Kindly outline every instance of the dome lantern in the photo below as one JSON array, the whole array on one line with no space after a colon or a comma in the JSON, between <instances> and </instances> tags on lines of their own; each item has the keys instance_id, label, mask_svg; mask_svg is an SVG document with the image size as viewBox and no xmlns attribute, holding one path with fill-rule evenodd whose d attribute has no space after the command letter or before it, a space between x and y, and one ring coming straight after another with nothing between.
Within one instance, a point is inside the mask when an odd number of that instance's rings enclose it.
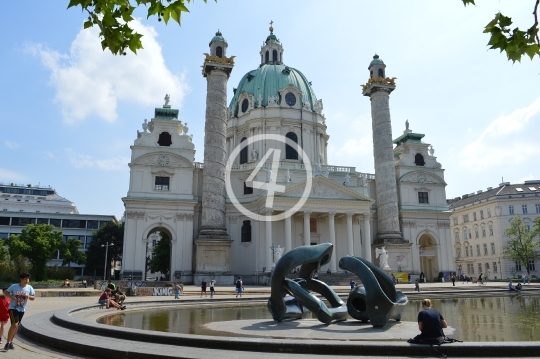
<instances>
[{"instance_id":1,"label":"dome lantern","mask_svg":"<svg viewBox=\"0 0 540 359\"><path fill-rule=\"evenodd\" d=\"M266 64L270 64L277 65L283 64L283 48L278 38L273 33L274 29L272 25L273 25L273 21L271 21L269 30L270 34L268 35L264 44L261 48L260 54L261 56L261 66Z\"/></svg>"},{"instance_id":2,"label":"dome lantern","mask_svg":"<svg viewBox=\"0 0 540 359\"><path fill-rule=\"evenodd\" d=\"M370 70L370 77L380 77L385 78L385 70L386 66L382 60L381 60L377 54L373 55L373 59L370 63L368 67L368 70Z\"/></svg>"}]
</instances>

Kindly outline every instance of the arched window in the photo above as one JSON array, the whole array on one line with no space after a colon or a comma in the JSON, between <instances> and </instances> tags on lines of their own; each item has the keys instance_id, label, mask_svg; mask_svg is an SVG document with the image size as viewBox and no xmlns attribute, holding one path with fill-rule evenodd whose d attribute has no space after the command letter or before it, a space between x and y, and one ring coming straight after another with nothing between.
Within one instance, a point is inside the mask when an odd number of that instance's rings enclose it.
<instances>
[{"instance_id":1,"label":"arched window","mask_svg":"<svg viewBox=\"0 0 540 359\"><path fill-rule=\"evenodd\" d=\"M244 164L248 162L248 146L246 145L245 147L241 149L240 154L240 164ZM244 137L243 139L242 137L241 143L248 139Z\"/></svg>"},{"instance_id":2,"label":"arched window","mask_svg":"<svg viewBox=\"0 0 540 359\"><path fill-rule=\"evenodd\" d=\"M242 102L241 107L242 112L245 113L246 113L249 107L249 101L248 99L244 99Z\"/></svg>"},{"instance_id":3,"label":"arched window","mask_svg":"<svg viewBox=\"0 0 540 359\"><path fill-rule=\"evenodd\" d=\"M370 77L374 76L373 75L373 70L370 70Z\"/></svg>"},{"instance_id":4,"label":"arched window","mask_svg":"<svg viewBox=\"0 0 540 359\"><path fill-rule=\"evenodd\" d=\"M265 56L265 62L268 63L269 61L269 53L270 52L266 51Z\"/></svg>"},{"instance_id":5,"label":"arched window","mask_svg":"<svg viewBox=\"0 0 540 359\"><path fill-rule=\"evenodd\" d=\"M286 144L286 159L291 159L298 160L298 153L295 148ZM292 132L290 132L286 134L287 138L295 142L296 143L298 143L298 138L296 134Z\"/></svg>"},{"instance_id":6,"label":"arched window","mask_svg":"<svg viewBox=\"0 0 540 359\"><path fill-rule=\"evenodd\" d=\"M418 166L424 166L425 164L424 158L422 154L418 153L415 156L415 164Z\"/></svg>"},{"instance_id":7,"label":"arched window","mask_svg":"<svg viewBox=\"0 0 540 359\"><path fill-rule=\"evenodd\" d=\"M245 196L247 194L253 194L253 187L251 187L247 186L246 182L244 182L244 192Z\"/></svg>"},{"instance_id":8,"label":"arched window","mask_svg":"<svg viewBox=\"0 0 540 359\"><path fill-rule=\"evenodd\" d=\"M251 221L249 220L244 220L241 229L241 242L251 242Z\"/></svg>"},{"instance_id":9,"label":"arched window","mask_svg":"<svg viewBox=\"0 0 540 359\"><path fill-rule=\"evenodd\" d=\"M159 134L158 144L161 146L169 146L172 144L171 135L167 132L163 132Z\"/></svg>"},{"instance_id":10,"label":"arched window","mask_svg":"<svg viewBox=\"0 0 540 359\"><path fill-rule=\"evenodd\" d=\"M384 70L382 69L378 69L378 75L379 77L383 77L384 79Z\"/></svg>"},{"instance_id":11,"label":"arched window","mask_svg":"<svg viewBox=\"0 0 540 359\"><path fill-rule=\"evenodd\" d=\"M223 50L221 46L218 46L216 49L216 55L220 58L222 58L223 54Z\"/></svg>"},{"instance_id":12,"label":"arched window","mask_svg":"<svg viewBox=\"0 0 540 359\"><path fill-rule=\"evenodd\" d=\"M275 63L278 62L278 57L277 50L273 50L272 55L273 59L271 60Z\"/></svg>"}]
</instances>

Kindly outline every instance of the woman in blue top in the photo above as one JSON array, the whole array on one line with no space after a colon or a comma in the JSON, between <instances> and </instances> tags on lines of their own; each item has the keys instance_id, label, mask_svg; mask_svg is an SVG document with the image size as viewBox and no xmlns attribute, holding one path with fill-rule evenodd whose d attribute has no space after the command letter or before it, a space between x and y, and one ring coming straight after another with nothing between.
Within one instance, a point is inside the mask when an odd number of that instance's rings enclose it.
<instances>
[{"instance_id":1,"label":"woman in blue top","mask_svg":"<svg viewBox=\"0 0 540 359\"><path fill-rule=\"evenodd\" d=\"M5 296L11 299L9 310L9 314L11 322L10 328L8 332L7 342L4 348L5 350L14 349L13 340L17 332L19 325L23 318L28 300L35 300L35 292L32 286L29 285L30 277L29 273L24 272L20 274L20 283L11 285L4 293Z\"/></svg>"}]
</instances>

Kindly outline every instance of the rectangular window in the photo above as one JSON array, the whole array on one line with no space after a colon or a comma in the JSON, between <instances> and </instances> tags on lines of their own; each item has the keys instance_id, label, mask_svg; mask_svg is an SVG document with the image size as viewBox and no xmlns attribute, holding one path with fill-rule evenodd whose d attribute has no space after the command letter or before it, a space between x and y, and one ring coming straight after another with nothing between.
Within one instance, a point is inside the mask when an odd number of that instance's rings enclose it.
<instances>
[{"instance_id":1,"label":"rectangular window","mask_svg":"<svg viewBox=\"0 0 540 359\"><path fill-rule=\"evenodd\" d=\"M428 200L428 192L418 192L418 197L419 203L429 203Z\"/></svg>"},{"instance_id":2,"label":"rectangular window","mask_svg":"<svg viewBox=\"0 0 540 359\"><path fill-rule=\"evenodd\" d=\"M484 219L484 211L482 210L480 210L480 218L483 219Z\"/></svg>"},{"instance_id":3,"label":"rectangular window","mask_svg":"<svg viewBox=\"0 0 540 359\"><path fill-rule=\"evenodd\" d=\"M489 226L490 237L491 236L493 236L493 227L491 223Z\"/></svg>"},{"instance_id":4,"label":"rectangular window","mask_svg":"<svg viewBox=\"0 0 540 359\"><path fill-rule=\"evenodd\" d=\"M477 238L479 238L479 233L477 228L475 228L475 238L479 239Z\"/></svg>"},{"instance_id":5,"label":"rectangular window","mask_svg":"<svg viewBox=\"0 0 540 359\"><path fill-rule=\"evenodd\" d=\"M454 225L458 225L458 218L456 217L454 217L453 220ZM540 207L540 206L536 205L538 206L539 209Z\"/></svg>"},{"instance_id":6,"label":"rectangular window","mask_svg":"<svg viewBox=\"0 0 540 359\"><path fill-rule=\"evenodd\" d=\"M310 218L310 233L317 233L317 218Z\"/></svg>"},{"instance_id":7,"label":"rectangular window","mask_svg":"<svg viewBox=\"0 0 540 359\"><path fill-rule=\"evenodd\" d=\"M495 243L491 243L491 254L495 254Z\"/></svg>"},{"instance_id":8,"label":"rectangular window","mask_svg":"<svg viewBox=\"0 0 540 359\"><path fill-rule=\"evenodd\" d=\"M84 247L85 249L88 248L88 247L92 241L93 240L93 236L86 236L85 246Z\"/></svg>"},{"instance_id":9,"label":"rectangular window","mask_svg":"<svg viewBox=\"0 0 540 359\"><path fill-rule=\"evenodd\" d=\"M246 182L244 182L244 193L245 195L249 194L253 194L253 187L250 187L246 185Z\"/></svg>"},{"instance_id":10,"label":"rectangular window","mask_svg":"<svg viewBox=\"0 0 540 359\"><path fill-rule=\"evenodd\" d=\"M458 242L460 241L459 234L459 232L455 232L455 241Z\"/></svg>"},{"instance_id":11,"label":"rectangular window","mask_svg":"<svg viewBox=\"0 0 540 359\"><path fill-rule=\"evenodd\" d=\"M535 271L535 260L529 260L528 265L529 272L530 271Z\"/></svg>"},{"instance_id":12,"label":"rectangular window","mask_svg":"<svg viewBox=\"0 0 540 359\"><path fill-rule=\"evenodd\" d=\"M9 233L0 233L0 239L5 239L9 238Z\"/></svg>"},{"instance_id":13,"label":"rectangular window","mask_svg":"<svg viewBox=\"0 0 540 359\"><path fill-rule=\"evenodd\" d=\"M527 205L528 204L524 204L523 206L522 204L522 213L524 214L528 214Z\"/></svg>"},{"instance_id":14,"label":"rectangular window","mask_svg":"<svg viewBox=\"0 0 540 359\"><path fill-rule=\"evenodd\" d=\"M47 218L37 218L37 224L47 224L49 223L49 219Z\"/></svg>"},{"instance_id":15,"label":"rectangular window","mask_svg":"<svg viewBox=\"0 0 540 359\"><path fill-rule=\"evenodd\" d=\"M62 227L61 226L61 224L62 220L60 219L50 219L50 224L58 228Z\"/></svg>"},{"instance_id":16,"label":"rectangular window","mask_svg":"<svg viewBox=\"0 0 540 359\"><path fill-rule=\"evenodd\" d=\"M251 221L249 220L244 220L243 223L241 230L241 242L251 242Z\"/></svg>"},{"instance_id":17,"label":"rectangular window","mask_svg":"<svg viewBox=\"0 0 540 359\"><path fill-rule=\"evenodd\" d=\"M473 217L475 222L477 219L477 217L476 212L473 212Z\"/></svg>"},{"instance_id":18,"label":"rectangular window","mask_svg":"<svg viewBox=\"0 0 540 359\"><path fill-rule=\"evenodd\" d=\"M489 219L491 216L491 211L489 207L487 210L487 215Z\"/></svg>"},{"instance_id":19,"label":"rectangular window","mask_svg":"<svg viewBox=\"0 0 540 359\"><path fill-rule=\"evenodd\" d=\"M0 217L0 225L4 225L9 226L10 224L10 217Z\"/></svg>"},{"instance_id":20,"label":"rectangular window","mask_svg":"<svg viewBox=\"0 0 540 359\"><path fill-rule=\"evenodd\" d=\"M480 256L480 245L476 245L477 252L477 256Z\"/></svg>"},{"instance_id":21,"label":"rectangular window","mask_svg":"<svg viewBox=\"0 0 540 359\"><path fill-rule=\"evenodd\" d=\"M468 213L467 215L463 215L463 221L464 223L469 222L469 220Z\"/></svg>"},{"instance_id":22,"label":"rectangular window","mask_svg":"<svg viewBox=\"0 0 540 359\"><path fill-rule=\"evenodd\" d=\"M536 213L540 213L540 204L535 204Z\"/></svg>"},{"instance_id":23,"label":"rectangular window","mask_svg":"<svg viewBox=\"0 0 540 359\"><path fill-rule=\"evenodd\" d=\"M463 231L463 236L464 240L467 240L468 236L467 234L467 230L465 228Z\"/></svg>"},{"instance_id":24,"label":"rectangular window","mask_svg":"<svg viewBox=\"0 0 540 359\"><path fill-rule=\"evenodd\" d=\"M487 244L483 244L484 254L484 255L488 255L488 249Z\"/></svg>"},{"instance_id":25,"label":"rectangular window","mask_svg":"<svg viewBox=\"0 0 540 359\"><path fill-rule=\"evenodd\" d=\"M86 221L82 220L63 220L62 227L65 228L85 228L86 226Z\"/></svg>"},{"instance_id":26,"label":"rectangular window","mask_svg":"<svg viewBox=\"0 0 540 359\"><path fill-rule=\"evenodd\" d=\"M11 225L14 226L24 226L28 224L34 224L36 219L32 218L14 217L13 216Z\"/></svg>"},{"instance_id":27,"label":"rectangular window","mask_svg":"<svg viewBox=\"0 0 540 359\"><path fill-rule=\"evenodd\" d=\"M486 237L486 232L485 227L482 227L482 237Z\"/></svg>"},{"instance_id":28,"label":"rectangular window","mask_svg":"<svg viewBox=\"0 0 540 359\"><path fill-rule=\"evenodd\" d=\"M469 247L467 246L465 247L466 257L469 257Z\"/></svg>"},{"instance_id":29,"label":"rectangular window","mask_svg":"<svg viewBox=\"0 0 540 359\"><path fill-rule=\"evenodd\" d=\"M469 228L468 233L468 238L471 239L472 239L471 231Z\"/></svg>"},{"instance_id":30,"label":"rectangular window","mask_svg":"<svg viewBox=\"0 0 540 359\"><path fill-rule=\"evenodd\" d=\"M494 273L497 273L498 271L497 262L493 262L492 264Z\"/></svg>"},{"instance_id":31,"label":"rectangular window","mask_svg":"<svg viewBox=\"0 0 540 359\"><path fill-rule=\"evenodd\" d=\"M509 207L509 213L510 215L514 215L514 207L515 206L511 205Z\"/></svg>"},{"instance_id":32,"label":"rectangular window","mask_svg":"<svg viewBox=\"0 0 540 359\"><path fill-rule=\"evenodd\" d=\"M99 222L96 220L88 220L87 223L87 229L98 229Z\"/></svg>"},{"instance_id":33,"label":"rectangular window","mask_svg":"<svg viewBox=\"0 0 540 359\"><path fill-rule=\"evenodd\" d=\"M517 272L521 272L521 263L520 263L516 261L515 264L515 268Z\"/></svg>"},{"instance_id":34,"label":"rectangular window","mask_svg":"<svg viewBox=\"0 0 540 359\"><path fill-rule=\"evenodd\" d=\"M482 264L480 263L478 263L478 272L481 273L482 273Z\"/></svg>"},{"instance_id":35,"label":"rectangular window","mask_svg":"<svg viewBox=\"0 0 540 359\"><path fill-rule=\"evenodd\" d=\"M99 228L103 228L104 227L109 223L112 221L100 221Z\"/></svg>"},{"instance_id":36,"label":"rectangular window","mask_svg":"<svg viewBox=\"0 0 540 359\"><path fill-rule=\"evenodd\" d=\"M461 250L460 248L456 248L456 257L459 258L461 257Z\"/></svg>"},{"instance_id":37,"label":"rectangular window","mask_svg":"<svg viewBox=\"0 0 540 359\"><path fill-rule=\"evenodd\" d=\"M164 177L156 176L155 181L155 189L158 190L168 191L169 189L169 185L170 177Z\"/></svg>"},{"instance_id":38,"label":"rectangular window","mask_svg":"<svg viewBox=\"0 0 540 359\"><path fill-rule=\"evenodd\" d=\"M469 274L474 274L474 265L472 264L468 264L467 266L467 270Z\"/></svg>"}]
</instances>

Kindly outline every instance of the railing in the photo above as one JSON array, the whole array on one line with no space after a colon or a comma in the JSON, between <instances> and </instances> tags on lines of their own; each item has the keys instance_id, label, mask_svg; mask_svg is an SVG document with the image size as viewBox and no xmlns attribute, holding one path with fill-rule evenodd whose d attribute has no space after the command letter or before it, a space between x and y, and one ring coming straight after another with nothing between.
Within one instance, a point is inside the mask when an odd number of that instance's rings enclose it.
<instances>
[{"instance_id":1,"label":"railing","mask_svg":"<svg viewBox=\"0 0 540 359\"><path fill-rule=\"evenodd\" d=\"M11 183L13 182L7 183L0 182L0 186L8 186L24 188L39 189L45 189L54 190L54 188L49 185L49 186L32 185L28 186L28 184L16 183Z\"/></svg>"}]
</instances>

